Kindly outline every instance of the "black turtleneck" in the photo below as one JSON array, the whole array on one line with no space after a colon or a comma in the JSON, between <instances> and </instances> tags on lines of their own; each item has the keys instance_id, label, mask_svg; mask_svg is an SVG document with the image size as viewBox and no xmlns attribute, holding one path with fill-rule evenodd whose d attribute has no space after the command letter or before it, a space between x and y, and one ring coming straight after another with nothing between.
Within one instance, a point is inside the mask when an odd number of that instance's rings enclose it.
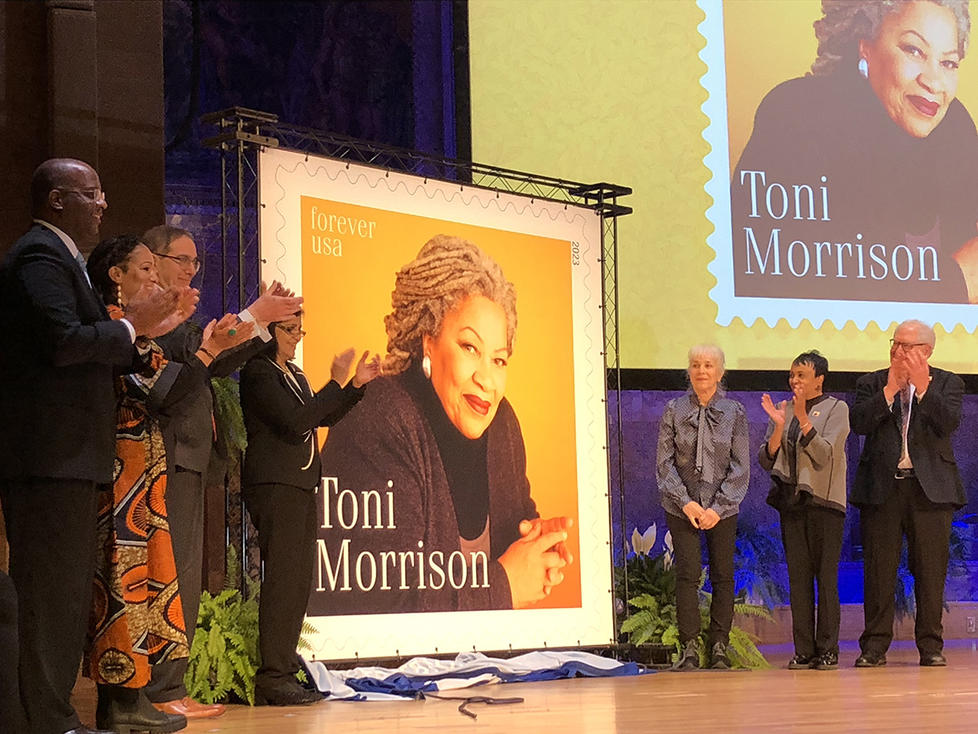
<instances>
[{"instance_id":1,"label":"black turtleneck","mask_svg":"<svg viewBox=\"0 0 978 734\"><path fill-rule=\"evenodd\" d=\"M410 368L408 387L416 394L435 439L452 497L461 537L470 540L478 538L485 530L489 509L489 489L487 459L487 431L479 439L468 439L458 430L448 417L429 379L425 378L420 369Z\"/></svg>"}]
</instances>

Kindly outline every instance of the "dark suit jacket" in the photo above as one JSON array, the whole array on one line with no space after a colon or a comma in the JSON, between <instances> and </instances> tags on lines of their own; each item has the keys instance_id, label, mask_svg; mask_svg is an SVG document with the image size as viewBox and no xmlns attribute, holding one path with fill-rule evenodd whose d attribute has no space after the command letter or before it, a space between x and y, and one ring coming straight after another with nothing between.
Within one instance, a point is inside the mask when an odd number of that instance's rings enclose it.
<instances>
[{"instance_id":1,"label":"dark suit jacket","mask_svg":"<svg viewBox=\"0 0 978 734\"><path fill-rule=\"evenodd\" d=\"M951 444L951 436L959 424L964 384L957 375L931 366L931 382L922 399L914 397L908 434L909 455L917 477L930 502L963 506L967 502ZM891 407L887 406L883 393L888 371L884 369L863 376L857 381L855 402L851 410L850 421L853 431L866 437L850 499L855 506L884 504L893 486L893 478L901 452L901 424L902 408L898 394Z\"/></svg>"},{"instance_id":2,"label":"dark suit jacket","mask_svg":"<svg viewBox=\"0 0 978 734\"><path fill-rule=\"evenodd\" d=\"M100 299L91 288L81 268L57 235L45 226L35 225L13 245L0 267L0 476L18 479L33 477L89 480L102 483L111 483L115 453L116 404L114 373L132 369L137 356L126 325L110 319Z\"/></svg>"},{"instance_id":3,"label":"dark suit jacket","mask_svg":"<svg viewBox=\"0 0 978 734\"><path fill-rule=\"evenodd\" d=\"M266 343L256 337L235 348L222 353L209 367L192 389L189 397L169 406L160 406L159 415L167 451L169 465L171 470L177 466L205 474L210 458L214 435L213 412L213 399L209 378L229 376L238 369L251 357L265 348ZM199 362L195 354L202 344L203 331L199 325L191 320L183 323L167 334L155 339L162 349L167 360L186 364Z\"/></svg>"},{"instance_id":4,"label":"dark suit jacket","mask_svg":"<svg viewBox=\"0 0 978 734\"><path fill-rule=\"evenodd\" d=\"M250 360L241 371L240 380L241 401L247 431L248 443L242 473L242 485L247 486L271 483L290 485L308 490L315 488L320 480L321 466L315 428L333 426L362 398L366 388L354 389L352 381L344 388L332 380L313 395L304 373L290 362L289 368L298 385L298 390L270 357L258 356Z\"/></svg>"}]
</instances>

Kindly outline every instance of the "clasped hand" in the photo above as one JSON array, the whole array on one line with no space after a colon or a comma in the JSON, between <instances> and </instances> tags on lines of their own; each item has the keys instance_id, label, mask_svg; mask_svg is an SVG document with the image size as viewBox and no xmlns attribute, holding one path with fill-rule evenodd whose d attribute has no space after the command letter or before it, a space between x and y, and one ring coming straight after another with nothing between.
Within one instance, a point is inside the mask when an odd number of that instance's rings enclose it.
<instances>
[{"instance_id":1,"label":"clasped hand","mask_svg":"<svg viewBox=\"0 0 978 734\"><path fill-rule=\"evenodd\" d=\"M719 522L720 518L717 512L711 508L705 509L698 503L694 501L690 501L682 508L684 513L690 522L695 528L703 530L710 530Z\"/></svg>"},{"instance_id":2,"label":"clasped hand","mask_svg":"<svg viewBox=\"0 0 978 734\"><path fill-rule=\"evenodd\" d=\"M539 518L521 521L519 528L521 538L511 544L499 560L507 574L514 608L522 608L542 599L551 593L552 588L564 580L563 568L574 561L566 545L569 530L573 525L573 518L561 517Z\"/></svg>"}]
</instances>

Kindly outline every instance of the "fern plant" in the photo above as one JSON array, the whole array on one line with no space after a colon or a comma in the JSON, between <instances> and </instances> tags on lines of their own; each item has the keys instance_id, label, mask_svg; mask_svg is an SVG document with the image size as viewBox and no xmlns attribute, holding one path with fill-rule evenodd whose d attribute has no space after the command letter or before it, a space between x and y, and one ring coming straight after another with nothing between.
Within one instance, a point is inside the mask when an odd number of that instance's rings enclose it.
<instances>
[{"instance_id":1,"label":"fern plant","mask_svg":"<svg viewBox=\"0 0 978 734\"><path fill-rule=\"evenodd\" d=\"M226 702L232 695L254 706L254 678L260 663L258 648L258 582L249 580L244 597L238 589L227 587L240 574L240 566L235 549L229 546L227 553L227 569L225 589L215 596L206 591L202 593L194 639L191 646L185 684L191 698L207 703Z\"/></svg>"},{"instance_id":2,"label":"fern plant","mask_svg":"<svg viewBox=\"0 0 978 734\"><path fill-rule=\"evenodd\" d=\"M230 377L211 378L212 389L214 397L214 412L215 426L220 440L227 449L227 454L232 464L236 463L247 446L247 435L240 400L239 384Z\"/></svg>"},{"instance_id":3,"label":"fern plant","mask_svg":"<svg viewBox=\"0 0 978 734\"><path fill-rule=\"evenodd\" d=\"M258 606L256 600L243 598L237 589L226 589L214 598L205 590L201 598L197 627L191 648L188 669L185 680L191 698L208 704L228 700L232 694L254 706L254 679L258 666L257 634Z\"/></svg>"},{"instance_id":4,"label":"fern plant","mask_svg":"<svg viewBox=\"0 0 978 734\"><path fill-rule=\"evenodd\" d=\"M195 635L191 646L185 684L190 698L207 703L226 702L233 696L254 706L254 686L256 672L260 666L258 614L259 610L260 582L247 577L244 596L237 588L231 588L232 580L240 577L240 563L236 549L232 546L227 548L225 589L215 597L205 590L201 598ZM306 635L316 635L318 630L304 619L298 649L313 651ZM296 677L302 684L309 681L301 667Z\"/></svg>"}]
</instances>

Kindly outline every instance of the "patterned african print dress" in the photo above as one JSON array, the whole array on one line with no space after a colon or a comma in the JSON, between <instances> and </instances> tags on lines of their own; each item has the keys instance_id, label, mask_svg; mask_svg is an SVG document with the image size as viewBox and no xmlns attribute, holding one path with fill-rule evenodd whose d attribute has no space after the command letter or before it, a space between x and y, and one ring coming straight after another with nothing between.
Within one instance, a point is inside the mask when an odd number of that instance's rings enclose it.
<instances>
[{"instance_id":1,"label":"patterned african print dress","mask_svg":"<svg viewBox=\"0 0 978 734\"><path fill-rule=\"evenodd\" d=\"M114 483L99 492L98 523L98 552L90 629L91 640L84 667L85 675L98 683L137 688L148 684L152 664L189 655L166 509L166 459L160 426L147 409L146 398L166 364L160 348L151 342L150 369L143 374L133 374L120 378Z\"/></svg>"}]
</instances>

